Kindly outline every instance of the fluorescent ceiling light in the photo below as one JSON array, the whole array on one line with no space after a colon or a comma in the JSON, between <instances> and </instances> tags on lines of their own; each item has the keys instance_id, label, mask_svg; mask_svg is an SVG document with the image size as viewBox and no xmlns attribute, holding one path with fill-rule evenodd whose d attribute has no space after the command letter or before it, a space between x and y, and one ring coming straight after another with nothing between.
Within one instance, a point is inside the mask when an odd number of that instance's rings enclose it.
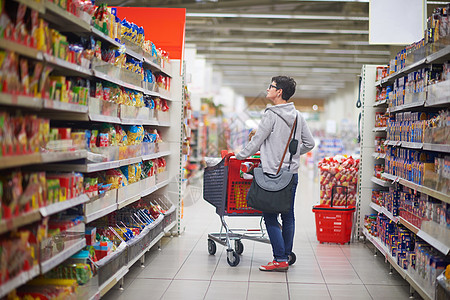
<instances>
[{"instance_id":1,"label":"fluorescent ceiling light","mask_svg":"<svg viewBox=\"0 0 450 300\"><path fill-rule=\"evenodd\" d=\"M218 51L241 52L247 52L278 53L301 53L324 54L354 55L366 54L364 55L375 55L390 56L390 51L384 50L362 50L340 49L327 49L313 48L315 49L307 48L285 48L257 47L239 47L217 46L206 46L198 45L197 48L198 51Z\"/></svg>"},{"instance_id":2,"label":"fluorescent ceiling light","mask_svg":"<svg viewBox=\"0 0 450 300\"><path fill-rule=\"evenodd\" d=\"M286 61L308 61L331 62L356 62L387 63L389 59L385 58L363 57L350 57L324 56L301 56L292 54L290 55L284 55L262 54L220 54L202 53L206 59L219 60L247 60L252 61L263 60L265 61L270 60L271 62Z\"/></svg>"},{"instance_id":3,"label":"fluorescent ceiling light","mask_svg":"<svg viewBox=\"0 0 450 300\"><path fill-rule=\"evenodd\" d=\"M201 25L203 26L194 25L194 26L187 24L186 29L187 31L192 30L205 30L205 26L210 31L216 31L231 30L235 31L258 32L270 32L293 33L307 33L330 34L355 34L368 35L370 31L366 30L340 29L334 29L312 28L293 28L273 27L269 26L259 27L237 26L223 25Z\"/></svg>"},{"instance_id":4,"label":"fluorescent ceiling light","mask_svg":"<svg viewBox=\"0 0 450 300\"><path fill-rule=\"evenodd\" d=\"M305 44L324 45L328 45L332 44L332 40L317 40L295 39L269 39L247 38L240 38L236 37L234 38L207 38L207 43L214 42L239 42L254 43L277 44ZM202 38L192 37L187 37L186 40L187 42L192 41L196 41L203 40Z\"/></svg>"},{"instance_id":5,"label":"fluorescent ceiling light","mask_svg":"<svg viewBox=\"0 0 450 300\"><path fill-rule=\"evenodd\" d=\"M251 18L274 19L286 19L309 20L329 20L340 21L338 20L347 21L368 21L370 18L363 16L358 17L350 16L337 16L315 15L306 15L284 14L260 14L238 13L228 13L196 12L187 12L186 15L187 18L191 17L212 18Z\"/></svg>"}]
</instances>

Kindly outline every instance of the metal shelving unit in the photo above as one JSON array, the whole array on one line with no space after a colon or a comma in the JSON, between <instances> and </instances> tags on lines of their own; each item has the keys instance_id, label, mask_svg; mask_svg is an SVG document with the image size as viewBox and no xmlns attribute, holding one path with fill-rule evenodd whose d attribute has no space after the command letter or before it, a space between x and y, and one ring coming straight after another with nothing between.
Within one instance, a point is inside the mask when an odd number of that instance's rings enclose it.
<instances>
[{"instance_id":1,"label":"metal shelving unit","mask_svg":"<svg viewBox=\"0 0 450 300\"><path fill-rule=\"evenodd\" d=\"M385 109L390 113L427 110L434 108L447 107L450 103L450 95L445 94L446 87L450 86L450 82L441 82L433 86L428 86L423 94L409 95L414 102L398 106L387 108L386 103L379 101L375 102L375 92L370 83L376 81L367 77L367 71L374 72L373 66L364 66L362 73L363 81L361 94L367 103L363 103L363 128L372 127L370 134L365 132L361 146L361 174L362 183L360 189L361 210L369 213L375 211L384 215L394 222L402 225L444 255L450 255L450 230L432 221L422 221L420 229L402 216L394 216L385 208L371 202L369 187L375 189L385 188L394 185L401 185L440 200L445 203L450 203L450 195L441 192L429 187L412 182L391 174L383 173L382 176L386 181L373 177L373 160L382 158L380 154L372 152L370 158L367 152L373 143L374 135L384 133L384 128L373 128L375 109ZM416 291L425 299L432 299L429 291L425 290L414 274L402 269L397 263L396 258L392 257L389 250L383 245L379 239L370 235L366 229L362 227L362 234L385 256L387 260L410 285L412 289ZM385 78L376 82L374 86L384 86L388 84L392 84L394 80L432 63L450 59L450 45L445 48L424 58ZM450 152L450 145L441 145L417 142L391 141L387 140L383 145L391 147L401 147L407 149L438 152L446 154ZM440 95L439 91L444 91L444 96ZM368 181L377 184L371 186ZM362 212L360 218L360 225L362 223ZM370 207L369 211L364 206Z\"/></svg>"},{"instance_id":2,"label":"metal shelving unit","mask_svg":"<svg viewBox=\"0 0 450 300\"><path fill-rule=\"evenodd\" d=\"M182 83L181 77L171 75L180 73L176 66L181 65L179 61L174 61L175 70L170 70L171 63L166 68L148 60L141 54L127 47L126 53L141 61L153 71L172 77L171 93L150 91L139 85L131 84L98 71L71 63L56 57L11 41L0 39L0 49L13 51L28 59L40 61L51 66L55 72L62 75L104 80L149 95L170 101L170 122L147 119L133 119L108 116L89 111L89 105L80 105L20 95L0 93L0 105L12 108L25 108L53 120L92 122L104 122L134 125L138 124L165 127L164 133L170 150L157 153L108 162L92 163L83 162L88 156L88 152L84 150L61 152L43 152L14 156L0 157L0 169L5 169L33 165L40 169L61 171L89 173L114 168L161 157L169 157L167 168L167 179L152 186L146 186L144 190L139 182L138 192L125 198L117 191L111 192L113 203L84 215L87 224L88 223L130 204L154 192L166 193L170 182L174 182L179 185L177 181L172 179L177 176L180 165L178 154L181 150L178 132L181 123ZM69 31L80 36L92 35L101 40L115 46L122 45L103 33L88 22L90 18L80 19L52 2L45 0L38 2L30 0L15 0L37 10L43 18L49 22L51 27L63 32ZM84 208L94 201L103 201L101 197L89 199L85 194L75 198L52 204L7 220L0 220L0 235L73 207L80 206ZM33 267L29 271L21 273L16 277L0 285L0 298L12 290L24 284L41 273L44 274L86 246L86 240L82 238L63 251ZM163 237L165 232L173 230L179 222L179 214L177 219L164 228L163 232L155 236L147 248L130 262L119 270L99 287L93 298L98 299L125 276L132 264L138 260ZM174 203L178 203L178 196Z\"/></svg>"}]
</instances>

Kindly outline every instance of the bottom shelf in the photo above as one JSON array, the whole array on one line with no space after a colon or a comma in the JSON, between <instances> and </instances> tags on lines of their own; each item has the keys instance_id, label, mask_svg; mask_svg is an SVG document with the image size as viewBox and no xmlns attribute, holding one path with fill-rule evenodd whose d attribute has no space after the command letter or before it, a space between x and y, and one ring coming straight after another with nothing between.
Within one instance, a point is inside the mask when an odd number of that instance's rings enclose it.
<instances>
[{"instance_id":1,"label":"bottom shelf","mask_svg":"<svg viewBox=\"0 0 450 300\"><path fill-rule=\"evenodd\" d=\"M141 259L145 254L149 250L164 237L164 232L160 232L157 236L153 238L149 245L130 261L125 265L120 268L114 275L107 279L104 283L100 285L98 292L93 296L92 295L91 299L98 299L103 296L123 278L127 274L129 270L137 261Z\"/></svg>"},{"instance_id":2,"label":"bottom shelf","mask_svg":"<svg viewBox=\"0 0 450 300\"><path fill-rule=\"evenodd\" d=\"M399 274L403 278L420 294L422 298L429 300L434 299L413 277L414 275L400 267L397 263L396 260L390 253L386 246L382 244L382 242L377 238L369 234L366 228L364 228L363 233L367 240L369 240L383 255L386 259L391 265Z\"/></svg>"},{"instance_id":3,"label":"bottom shelf","mask_svg":"<svg viewBox=\"0 0 450 300\"><path fill-rule=\"evenodd\" d=\"M39 265L36 265L28 271L22 272L12 279L1 285L0 286L0 298L1 298L6 295L11 291L24 284L38 275L39 275Z\"/></svg>"}]
</instances>

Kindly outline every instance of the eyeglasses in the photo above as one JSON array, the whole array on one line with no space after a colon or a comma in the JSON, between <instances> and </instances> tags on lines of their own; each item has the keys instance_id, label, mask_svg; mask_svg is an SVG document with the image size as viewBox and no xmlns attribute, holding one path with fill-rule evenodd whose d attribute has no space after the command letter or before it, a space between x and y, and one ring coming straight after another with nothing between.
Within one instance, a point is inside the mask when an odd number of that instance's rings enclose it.
<instances>
[{"instance_id":1,"label":"eyeglasses","mask_svg":"<svg viewBox=\"0 0 450 300\"><path fill-rule=\"evenodd\" d=\"M275 88L277 90L281 88L278 88L278 87L271 84L270 84L268 89Z\"/></svg>"}]
</instances>

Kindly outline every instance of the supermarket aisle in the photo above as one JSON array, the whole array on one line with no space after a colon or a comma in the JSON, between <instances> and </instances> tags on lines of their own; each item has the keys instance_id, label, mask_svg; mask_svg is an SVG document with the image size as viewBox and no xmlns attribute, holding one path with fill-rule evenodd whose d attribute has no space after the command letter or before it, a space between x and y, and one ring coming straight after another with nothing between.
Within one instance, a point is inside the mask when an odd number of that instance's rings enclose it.
<instances>
[{"instance_id":1,"label":"supermarket aisle","mask_svg":"<svg viewBox=\"0 0 450 300\"><path fill-rule=\"evenodd\" d=\"M375 257L371 249L362 243L354 243L350 245L321 245L316 241L314 216L310 209L318 197L318 186L305 176L299 176L299 188L296 201L296 232L294 251L297 255L297 262L285 273L260 272L258 266L271 260L271 248L269 244L258 243L244 240L244 250L238 267L231 267L227 264L225 247L218 245L216 256L207 253L207 234L220 229L220 221L211 205L202 200L184 209L186 231L180 236L172 238L168 237L163 239L161 252L154 248L146 255L145 268L141 268L138 262L125 277L125 290L120 291L117 284L103 299L138 299L143 297L149 299L313 299L409 299L409 285L397 274L389 275L389 264L385 263L382 255ZM245 218L228 218L228 223L233 228L257 228L259 224L259 217Z\"/></svg>"}]
</instances>

